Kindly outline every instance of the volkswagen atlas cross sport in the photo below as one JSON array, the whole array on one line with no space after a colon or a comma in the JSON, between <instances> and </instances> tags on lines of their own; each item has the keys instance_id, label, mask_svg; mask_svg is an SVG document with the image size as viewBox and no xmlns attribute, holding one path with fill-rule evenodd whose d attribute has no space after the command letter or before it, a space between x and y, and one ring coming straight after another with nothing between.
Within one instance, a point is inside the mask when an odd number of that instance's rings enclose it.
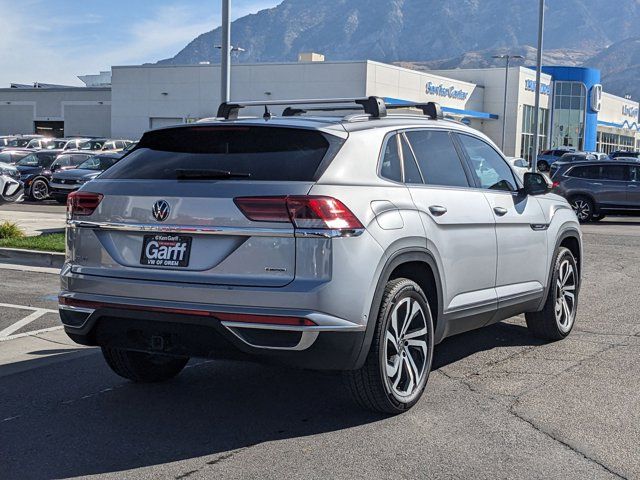
<instances>
[{"instance_id":1,"label":"volkswagen atlas cross sport","mask_svg":"<svg viewBox=\"0 0 640 480\"><path fill-rule=\"evenodd\" d=\"M413 111L394 111L379 98L355 100L364 111L338 117L315 115L313 110L344 109L346 100L325 101L305 109L289 107L277 118L263 105L265 117L240 118L237 111L257 104L222 105L216 120L146 132L135 149L102 175L69 196L66 262L61 273L60 313L67 334L79 344L100 346L107 363L116 373L135 382L159 382L178 375L191 357L242 358L303 368L341 370L356 400L366 408L394 414L410 409L422 395L431 369L434 345L455 334L478 328L524 313L531 334L556 341L567 336L574 326L580 286L581 232L575 214L564 198L551 194L544 176L528 172L521 182L494 144L484 135L460 123L443 119L438 104L415 105Z\"/></svg>"}]
</instances>

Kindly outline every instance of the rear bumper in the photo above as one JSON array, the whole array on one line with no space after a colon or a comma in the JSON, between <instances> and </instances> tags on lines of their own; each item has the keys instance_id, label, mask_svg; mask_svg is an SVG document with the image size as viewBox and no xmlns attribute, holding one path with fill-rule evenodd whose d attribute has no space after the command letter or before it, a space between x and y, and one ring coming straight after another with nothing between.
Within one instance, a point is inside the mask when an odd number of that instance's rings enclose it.
<instances>
[{"instance_id":1,"label":"rear bumper","mask_svg":"<svg viewBox=\"0 0 640 480\"><path fill-rule=\"evenodd\" d=\"M60 315L66 332L72 340L83 345L117 347L133 350L183 356L223 359L242 359L322 370L347 370L355 368L364 341L365 327L321 313L312 311L263 309L194 304L153 304L130 299L99 296L84 297L85 306L60 305ZM228 320L230 315L290 316L308 320L305 325L280 325ZM78 295L63 293L61 297L79 300Z\"/></svg>"}]
</instances>

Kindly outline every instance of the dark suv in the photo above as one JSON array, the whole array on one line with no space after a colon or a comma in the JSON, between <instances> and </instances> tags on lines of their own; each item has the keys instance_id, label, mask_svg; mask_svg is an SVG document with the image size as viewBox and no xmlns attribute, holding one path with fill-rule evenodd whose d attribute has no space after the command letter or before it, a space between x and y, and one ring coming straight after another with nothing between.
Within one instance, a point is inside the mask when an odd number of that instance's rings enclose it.
<instances>
[{"instance_id":1,"label":"dark suv","mask_svg":"<svg viewBox=\"0 0 640 480\"><path fill-rule=\"evenodd\" d=\"M640 158L640 152L620 151L617 151L613 152L609 155L611 159L626 158Z\"/></svg>"},{"instance_id":2,"label":"dark suv","mask_svg":"<svg viewBox=\"0 0 640 480\"><path fill-rule=\"evenodd\" d=\"M640 215L640 161L628 160L615 162L604 161L573 163L562 164L552 177L555 192L567 198L581 222L600 220L607 214L626 215Z\"/></svg>"}]
</instances>

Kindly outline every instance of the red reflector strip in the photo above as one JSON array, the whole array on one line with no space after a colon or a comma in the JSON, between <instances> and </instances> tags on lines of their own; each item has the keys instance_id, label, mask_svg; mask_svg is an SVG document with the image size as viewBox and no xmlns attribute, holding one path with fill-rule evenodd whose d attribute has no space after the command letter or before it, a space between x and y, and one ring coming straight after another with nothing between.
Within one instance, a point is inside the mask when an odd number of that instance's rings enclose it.
<instances>
[{"instance_id":1,"label":"red reflector strip","mask_svg":"<svg viewBox=\"0 0 640 480\"><path fill-rule=\"evenodd\" d=\"M216 318L222 321L262 324L294 326L316 326L314 322L308 319L299 317L276 316L214 312L202 310L139 306L135 305L103 303L87 301L59 296L59 305L90 309L111 308L140 311L147 311L164 313L208 317Z\"/></svg>"}]
</instances>

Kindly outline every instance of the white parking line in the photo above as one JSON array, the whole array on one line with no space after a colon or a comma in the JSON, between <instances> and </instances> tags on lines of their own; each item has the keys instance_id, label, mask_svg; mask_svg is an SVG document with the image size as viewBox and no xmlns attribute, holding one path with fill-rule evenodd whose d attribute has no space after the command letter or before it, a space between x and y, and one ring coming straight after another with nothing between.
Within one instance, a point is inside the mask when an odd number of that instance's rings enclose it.
<instances>
[{"instance_id":1,"label":"white parking line","mask_svg":"<svg viewBox=\"0 0 640 480\"><path fill-rule=\"evenodd\" d=\"M25 337L36 336L44 333L51 332L64 329L62 325L58 326L22 333L14 335L11 335L7 337L0 337L0 343L7 341Z\"/></svg>"},{"instance_id":2,"label":"white parking line","mask_svg":"<svg viewBox=\"0 0 640 480\"><path fill-rule=\"evenodd\" d=\"M13 333L17 331L48 313L57 313L56 310L41 308L20 305L0 303L0 308L9 308L21 310L28 310L32 312L31 314L19 321L0 331L0 340L6 339Z\"/></svg>"}]
</instances>

